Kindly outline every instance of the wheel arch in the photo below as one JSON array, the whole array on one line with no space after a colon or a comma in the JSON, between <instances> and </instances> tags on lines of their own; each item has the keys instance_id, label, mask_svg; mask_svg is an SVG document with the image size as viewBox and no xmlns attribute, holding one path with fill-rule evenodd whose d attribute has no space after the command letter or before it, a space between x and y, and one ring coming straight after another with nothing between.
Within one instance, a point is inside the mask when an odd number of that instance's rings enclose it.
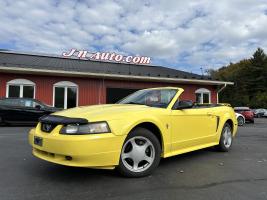
<instances>
[{"instance_id":1,"label":"wheel arch","mask_svg":"<svg viewBox=\"0 0 267 200\"><path fill-rule=\"evenodd\" d=\"M233 136L235 136L237 131L238 125L237 118L234 112L226 112L226 113L222 115L222 117L221 122L222 122L220 126L222 128L218 129L221 130L220 133L221 133L222 130L226 122L227 123L231 126L229 127L231 127Z\"/></svg>"},{"instance_id":2,"label":"wheel arch","mask_svg":"<svg viewBox=\"0 0 267 200\"><path fill-rule=\"evenodd\" d=\"M162 131L159 126L158 127L155 123L148 121L144 121L146 122L141 122L137 124L133 127L131 129L128 134L130 133L137 128L144 128L150 131L156 136L159 141L161 146L162 152L164 152L165 144L164 146L164 141L162 133Z\"/></svg>"},{"instance_id":3,"label":"wheel arch","mask_svg":"<svg viewBox=\"0 0 267 200\"><path fill-rule=\"evenodd\" d=\"M232 119L227 119L224 124L228 123L230 126L232 131L233 131L234 125L234 121L233 123Z\"/></svg>"}]
</instances>

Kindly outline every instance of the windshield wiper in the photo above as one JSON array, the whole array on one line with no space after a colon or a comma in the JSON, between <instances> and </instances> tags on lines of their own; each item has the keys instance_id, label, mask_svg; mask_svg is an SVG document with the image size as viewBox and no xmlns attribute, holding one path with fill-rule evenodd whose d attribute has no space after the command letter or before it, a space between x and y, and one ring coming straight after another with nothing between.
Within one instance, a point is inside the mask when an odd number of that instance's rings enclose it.
<instances>
[{"instance_id":1,"label":"windshield wiper","mask_svg":"<svg viewBox=\"0 0 267 200\"><path fill-rule=\"evenodd\" d=\"M150 107L154 107L152 105L144 104L145 103L132 102L128 102L124 104L129 104L142 105Z\"/></svg>"},{"instance_id":2,"label":"windshield wiper","mask_svg":"<svg viewBox=\"0 0 267 200\"><path fill-rule=\"evenodd\" d=\"M126 104L130 104L143 105L147 105L145 104L131 101L126 103Z\"/></svg>"},{"instance_id":3,"label":"windshield wiper","mask_svg":"<svg viewBox=\"0 0 267 200\"><path fill-rule=\"evenodd\" d=\"M124 103L120 102L115 103L118 104L132 104L135 105L133 104L138 105L142 105L150 107L154 107L151 105L150 105L142 103L131 101L127 102L122 102Z\"/></svg>"}]
</instances>

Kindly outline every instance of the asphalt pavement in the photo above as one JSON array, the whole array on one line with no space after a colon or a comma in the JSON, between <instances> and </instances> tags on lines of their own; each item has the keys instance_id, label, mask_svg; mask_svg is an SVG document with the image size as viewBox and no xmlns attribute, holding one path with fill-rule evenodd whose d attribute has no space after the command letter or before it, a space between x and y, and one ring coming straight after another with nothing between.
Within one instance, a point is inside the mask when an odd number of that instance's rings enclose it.
<instances>
[{"instance_id":1,"label":"asphalt pavement","mask_svg":"<svg viewBox=\"0 0 267 200\"><path fill-rule=\"evenodd\" d=\"M236 200L267 199L267 118L263 119L256 119L254 124L246 124L238 129L238 134L235 140L231 151L227 153L217 152L212 148L197 151L161 160L160 166L151 176L143 178L127 178L121 177L115 170L98 170L92 169L67 167L54 164L43 161L32 156L31 152L31 148L28 144L27 138L30 127L0 127L0 200L60 200L117 199L130 199L134 200L149 199L197 199L201 200L214 199L232 199Z\"/></svg>"}]
</instances>

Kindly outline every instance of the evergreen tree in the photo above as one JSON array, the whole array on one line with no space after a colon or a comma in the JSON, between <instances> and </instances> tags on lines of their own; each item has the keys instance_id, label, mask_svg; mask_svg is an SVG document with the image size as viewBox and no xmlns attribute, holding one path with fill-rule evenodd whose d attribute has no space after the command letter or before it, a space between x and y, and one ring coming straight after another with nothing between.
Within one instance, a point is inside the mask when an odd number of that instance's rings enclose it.
<instances>
[{"instance_id":1,"label":"evergreen tree","mask_svg":"<svg viewBox=\"0 0 267 200\"><path fill-rule=\"evenodd\" d=\"M209 75L213 78L224 81L231 81L236 84L233 86L228 86L220 95L220 102L227 102L235 106L249 106L253 108L257 108L262 107L267 108L267 57L262 48L258 48L250 59L244 59L237 63L231 63L227 66L224 66L217 70L208 70Z\"/></svg>"}]
</instances>

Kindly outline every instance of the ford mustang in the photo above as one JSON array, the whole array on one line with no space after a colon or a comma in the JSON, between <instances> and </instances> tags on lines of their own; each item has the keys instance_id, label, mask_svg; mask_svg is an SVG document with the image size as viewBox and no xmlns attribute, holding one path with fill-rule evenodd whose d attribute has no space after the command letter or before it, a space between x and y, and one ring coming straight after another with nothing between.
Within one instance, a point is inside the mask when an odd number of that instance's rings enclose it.
<instances>
[{"instance_id":1,"label":"ford mustang","mask_svg":"<svg viewBox=\"0 0 267 200\"><path fill-rule=\"evenodd\" d=\"M112 169L116 168L123 175L129 177L139 177L149 175L159 165L160 159L208 147L215 146L218 150L226 152L230 150L237 130L237 121L233 110L228 104L194 104L190 101L186 101L179 98L183 92L183 88L165 87L163 88L152 88L138 91L132 94L115 104L97 105L92 106L78 107L54 113L40 118L36 128L32 129L29 134L29 141L33 149L33 154L39 158L51 162L63 165L81 167L85 167L107 169Z\"/></svg>"}]
</instances>

